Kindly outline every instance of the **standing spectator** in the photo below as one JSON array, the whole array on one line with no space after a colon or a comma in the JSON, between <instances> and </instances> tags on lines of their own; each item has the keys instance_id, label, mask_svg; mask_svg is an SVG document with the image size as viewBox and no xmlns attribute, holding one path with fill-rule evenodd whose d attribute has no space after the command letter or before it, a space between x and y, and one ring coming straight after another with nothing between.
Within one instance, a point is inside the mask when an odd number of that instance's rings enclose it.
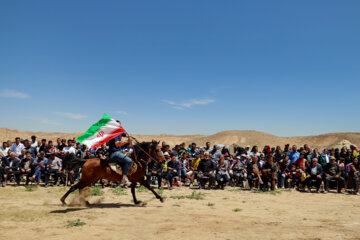
<instances>
[{"instance_id":1,"label":"standing spectator","mask_svg":"<svg viewBox=\"0 0 360 240\"><path fill-rule=\"evenodd\" d=\"M74 154L75 156L76 152L76 151L74 147L73 146L72 140L70 139L68 139L68 144L67 146L63 148L62 152L66 154L64 155L70 154Z\"/></svg>"},{"instance_id":2,"label":"standing spectator","mask_svg":"<svg viewBox=\"0 0 360 240\"><path fill-rule=\"evenodd\" d=\"M301 154L297 151L297 147L298 146L294 145L293 144L292 151L288 153L289 158L291 162L292 163L293 163L297 160L299 159L300 155Z\"/></svg>"},{"instance_id":3,"label":"standing spectator","mask_svg":"<svg viewBox=\"0 0 360 240\"><path fill-rule=\"evenodd\" d=\"M2 147L0 147L0 159L8 156L8 152L10 149L7 144L7 142L3 142Z\"/></svg>"},{"instance_id":4,"label":"standing spectator","mask_svg":"<svg viewBox=\"0 0 360 240\"><path fill-rule=\"evenodd\" d=\"M341 188L344 186L345 182L344 178L341 177L341 174L339 166L335 161L336 160L334 156L331 156L329 162L330 160L330 162L326 164L324 169L325 175L325 191L328 192L329 192L329 183L331 180L335 180L337 181L338 189L338 193L341 193Z\"/></svg>"},{"instance_id":5,"label":"standing spectator","mask_svg":"<svg viewBox=\"0 0 360 240\"><path fill-rule=\"evenodd\" d=\"M225 158L224 155L220 155L219 162L217 166L216 181L217 179L218 185L221 189L224 189L224 186L229 180L230 179L228 171L229 169L229 164L227 160L225 162Z\"/></svg>"},{"instance_id":6,"label":"standing spectator","mask_svg":"<svg viewBox=\"0 0 360 240\"><path fill-rule=\"evenodd\" d=\"M34 136L31 136L31 154L32 158L36 158L36 157L38 153L37 149L38 147L38 142L36 140L36 136L32 135Z\"/></svg>"},{"instance_id":7,"label":"standing spectator","mask_svg":"<svg viewBox=\"0 0 360 240\"><path fill-rule=\"evenodd\" d=\"M322 180L323 171L322 166L318 163L318 159L313 157L311 165L308 168L306 172L307 176L306 177L305 183L308 189L308 190L306 191L311 192L311 187L312 181L315 181L316 192L318 193L321 191L319 191Z\"/></svg>"},{"instance_id":8,"label":"standing spectator","mask_svg":"<svg viewBox=\"0 0 360 240\"><path fill-rule=\"evenodd\" d=\"M15 143L13 143L13 145L11 147L11 151L15 153L17 157L18 156L21 154L22 149L26 148L25 147L20 141L20 138L18 137L15 138Z\"/></svg>"},{"instance_id":9,"label":"standing spectator","mask_svg":"<svg viewBox=\"0 0 360 240\"><path fill-rule=\"evenodd\" d=\"M260 152L258 150L258 146L254 145L256 146L253 146L251 151L250 154L251 157L254 156L260 157Z\"/></svg>"},{"instance_id":10,"label":"standing spectator","mask_svg":"<svg viewBox=\"0 0 360 240\"><path fill-rule=\"evenodd\" d=\"M210 152L211 150L210 142L206 142L204 149L204 152Z\"/></svg>"},{"instance_id":11,"label":"standing spectator","mask_svg":"<svg viewBox=\"0 0 360 240\"><path fill-rule=\"evenodd\" d=\"M46 141L47 143L46 139L42 139L40 144L39 151L39 152L43 152L42 151L46 153L47 147Z\"/></svg>"},{"instance_id":12,"label":"standing spectator","mask_svg":"<svg viewBox=\"0 0 360 240\"><path fill-rule=\"evenodd\" d=\"M219 160L220 154L221 156L221 152L218 148L217 145L214 145L212 151L210 152L214 161L218 162Z\"/></svg>"},{"instance_id":13,"label":"standing spectator","mask_svg":"<svg viewBox=\"0 0 360 240\"><path fill-rule=\"evenodd\" d=\"M330 155L328 149L324 148L326 149L323 149L323 151L319 158L319 163L322 165L323 169L328 162L329 164L329 159Z\"/></svg>"}]
</instances>

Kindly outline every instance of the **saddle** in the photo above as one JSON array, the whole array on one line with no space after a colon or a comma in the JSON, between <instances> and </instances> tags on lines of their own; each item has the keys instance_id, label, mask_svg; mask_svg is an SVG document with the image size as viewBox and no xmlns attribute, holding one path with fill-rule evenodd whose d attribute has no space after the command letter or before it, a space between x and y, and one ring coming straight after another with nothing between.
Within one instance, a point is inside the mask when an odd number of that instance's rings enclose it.
<instances>
[{"instance_id":1,"label":"saddle","mask_svg":"<svg viewBox=\"0 0 360 240\"><path fill-rule=\"evenodd\" d=\"M123 175L123 172L121 168L115 161L111 160L110 159L107 163L111 170L120 175ZM128 176L129 176L136 172L137 170L137 165L133 160L132 162L129 169Z\"/></svg>"}]
</instances>

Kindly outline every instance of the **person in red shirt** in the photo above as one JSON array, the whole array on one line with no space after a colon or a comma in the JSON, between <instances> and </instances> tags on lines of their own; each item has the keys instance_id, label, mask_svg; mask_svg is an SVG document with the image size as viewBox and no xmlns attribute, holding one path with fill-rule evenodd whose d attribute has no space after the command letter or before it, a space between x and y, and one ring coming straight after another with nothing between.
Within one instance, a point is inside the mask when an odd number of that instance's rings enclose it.
<instances>
[{"instance_id":1,"label":"person in red shirt","mask_svg":"<svg viewBox=\"0 0 360 240\"><path fill-rule=\"evenodd\" d=\"M302 187L304 192L305 190L305 185L306 175L306 171L309 166L309 165L308 161L304 158L304 152L301 152L300 155L299 159L296 160L293 164L296 168L297 184L299 189L301 187Z\"/></svg>"}]
</instances>

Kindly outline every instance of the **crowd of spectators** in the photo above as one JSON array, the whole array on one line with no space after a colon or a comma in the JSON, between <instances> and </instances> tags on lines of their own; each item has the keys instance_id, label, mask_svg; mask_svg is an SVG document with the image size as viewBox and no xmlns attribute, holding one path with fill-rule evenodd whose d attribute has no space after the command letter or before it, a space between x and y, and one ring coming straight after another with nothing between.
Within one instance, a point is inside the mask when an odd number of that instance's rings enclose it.
<instances>
[{"instance_id":1,"label":"crowd of spectators","mask_svg":"<svg viewBox=\"0 0 360 240\"><path fill-rule=\"evenodd\" d=\"M325 148L320 151L316 148L312 149L306 144L299 148L295 145L286 144L283 148L279 146L274 147L266 146L260 151L257 146L236 147L232 148L219 144L211 145L208 141L204 147L199 147L194 143L187 146L182 143L171 148L166 142L162 142L162 151L167 161L161 162L156 162L149 159L146 175L147 182L159 188L166 188L170 190L176 187L184 187L207 189L223 189L228 186L239 187L255 191L261 191L275 190L279 188L294 189L301 191L326 193L335 188L339 194L345 191L355 194L359 194L359 155L357 146L353 145L339 149ZM41 183L46 187L50 185L63 185L72 184L80 178L81 172L81 164L69 167L63 165L63 160L67 155L72 154L83 161L87 159L96 157L104 159L108 156L108 147L105 143L98 149L89 150L74 139L62 139L58 138L56 144L45 139L37 141L36 136L32 136L31 140L16 138L14 144L10 141L4 142L0 148L0 180L3 187L10 181L16 183L13 185L29 184L30 182ZM125 146L124 151L132 151L131 147Z\"/></svg>"}]
</instances>

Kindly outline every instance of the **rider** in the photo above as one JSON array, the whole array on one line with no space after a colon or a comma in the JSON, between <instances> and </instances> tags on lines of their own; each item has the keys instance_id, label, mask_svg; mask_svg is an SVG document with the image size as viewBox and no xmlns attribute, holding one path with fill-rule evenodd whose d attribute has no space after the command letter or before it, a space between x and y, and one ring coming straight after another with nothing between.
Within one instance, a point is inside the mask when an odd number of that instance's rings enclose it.
<instances>
[{"instance_id":1,"label":"rider","mask_svg":"<svg viewBox=\"0 0 360 240\"><path fill-rule=\"evenodd\" d=\"M123 183L128 186L131 184L127 176L132 160L122 152L122 147L127 144L132 142L131 141L131 137L124 133L123 135L119 136L116 137L109 141L109 154L111 159L115 160L117 164L124 164L123 170L123 174L122 183ZM126 141L122 142L121 139L124 135L128 137L128 141ZM120 123L120 120L116 122Z\"/></svg>"}]
</instances>

